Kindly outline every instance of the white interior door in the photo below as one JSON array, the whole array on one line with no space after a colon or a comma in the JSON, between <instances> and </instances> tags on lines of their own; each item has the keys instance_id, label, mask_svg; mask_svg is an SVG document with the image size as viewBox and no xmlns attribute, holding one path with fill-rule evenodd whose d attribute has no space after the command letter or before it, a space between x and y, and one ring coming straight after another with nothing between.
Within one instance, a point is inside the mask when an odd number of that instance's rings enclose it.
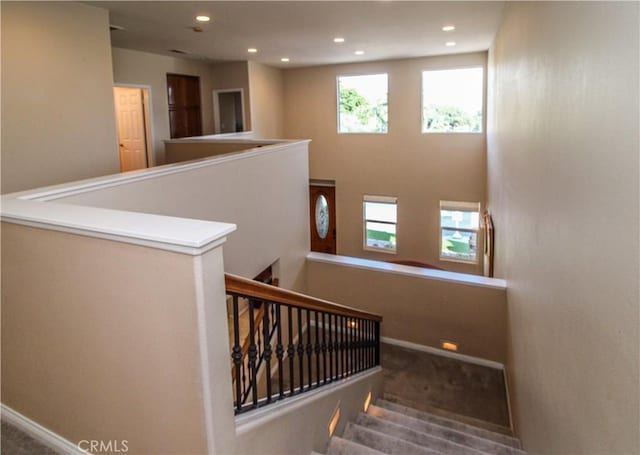
<instances>
[{"instance_id":1,"label":"white interior door","mask_svg":"<svg viewBox=\"0 0 640 455\"><path fill-rule=\"evenodd\" d=\"M115 87L114 92L116 111L116 115L119 145L120 171L122 172L146 168L148 167L147 159L145 123L142 90L138 88Z\"/></svg>"}]
</instances>

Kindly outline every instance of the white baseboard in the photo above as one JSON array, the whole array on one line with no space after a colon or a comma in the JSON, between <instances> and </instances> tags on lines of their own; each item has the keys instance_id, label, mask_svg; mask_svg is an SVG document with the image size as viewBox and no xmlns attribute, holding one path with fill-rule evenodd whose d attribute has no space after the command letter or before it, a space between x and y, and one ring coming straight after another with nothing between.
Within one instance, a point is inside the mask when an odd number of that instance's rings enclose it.
<instances>
[{"instance_id":1,"label":"white baseboard","mask_svg":"<svg viewBox=\"0 0 640 455\"><path fill-rule=\"evenodd\" d=\"M385 337L381 337L381 342L405 348L429 353L458 360L465 362L500 370L504 370L504 365L498 362L462 354L448 351L429 346L391 338Z\"/></svg>"},{"instance_id":2,"label":"white baseboard","mask_svg":"<svg viewBox=\"0 0 640 455\"><path fill-rule=\"evenodd\" d=\"M14 426L34 439L50 448L63 454L78 455L86 455L88 452L79 449L77 445L72 443L66 439L5 405L1 403L0 407L2 420Z\"/></svg>"}]
</instances>

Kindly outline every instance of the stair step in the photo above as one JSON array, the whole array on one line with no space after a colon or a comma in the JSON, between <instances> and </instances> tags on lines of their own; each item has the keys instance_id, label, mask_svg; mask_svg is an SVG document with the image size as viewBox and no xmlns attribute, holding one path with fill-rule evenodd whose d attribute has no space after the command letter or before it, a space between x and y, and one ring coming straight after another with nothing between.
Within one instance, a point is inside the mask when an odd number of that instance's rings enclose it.
<instances>
[{"instance_id":1,"label":"stair step","mask_svg":"<svg viewBox=\"0 0 640 455\"><path fill-rule=\"evenodd\" d=\"M345 430L343 437L359 444L367 446L386 454L397 455L438 455L438 451L423 447L405 440L392 436L349 422Z\"/></svg>"},{"instance_id":2,"label":"stair step","mask_svg":"<svg viewBox=\"0 0 640 455\"><path fill-rule=\"evenodd\" d=\"M415 418L402 413L379 407L375 405L370 405L366 416L399 425L412 430L420 434L420 438L425 438L421 435L426 435L444 440L451 443L464 446L478 451L499 455L523 455L526 453L515 447L502 444L493 440L481 437L462 431L439 425L435 423ZM357 423L366 427L365 419L359 417ZM409 439L419 444L419 440ZM462 450L456 453L463 453Z\"/></svg>"},{"instance_id":3,"label":"stair step","mask_svg":"<svg viewBox=\"0 0 640 455\"><path fill-rule=\"evenodd\" d=\"M427 433L418 431L406 426L399 424L367 414L361 413L356 420L356 424L381 433L398 438L411 443L430 449L439 453L449 453L459 455L483 455L483 452Z\"/></svg>"},{"instance_id":4,"label":"stair step","mask_svg":"<svg viewBox=\"0 0 640 455\"><path fill-rule=\"evenodd\" d=\"M510 435L496 432L452 418L421 411L407 406L392 402L385 399L377 399L375 403L378 407L390 410L417 419L462 432L475 436L497 442L503 445L519 449L521 448L520 441L516 438ZM448 413L449 417L454 414Z\"/></svg>"},{"instance_id":5,"label":"stair step","mask_svg":"<svg viewBox=\"0 0 640 455\"><path fill-rule=\"evenodd\" d=\"M410 401L389 393L384 393L383 399L389 402L404 406L434 415L465 423L469 425L485 429L496 433L500 433L509 436L513 436L513 431L507 427L496 423L483 420L473 417L461 414L454 413L454 412L432 406L424 402L416 402Z\"/></svg>"},{"instance_id":6,"label":"stair step","mask_svg":"<svg viewBox=\"0 0 640 455\"><path fill-rule=\"evenodd\" d=\"M333 436L330 441L327 451L327 455L381 455L382 453L370 447L345 439L335 436Z\"/></svg>"}]
</instances>

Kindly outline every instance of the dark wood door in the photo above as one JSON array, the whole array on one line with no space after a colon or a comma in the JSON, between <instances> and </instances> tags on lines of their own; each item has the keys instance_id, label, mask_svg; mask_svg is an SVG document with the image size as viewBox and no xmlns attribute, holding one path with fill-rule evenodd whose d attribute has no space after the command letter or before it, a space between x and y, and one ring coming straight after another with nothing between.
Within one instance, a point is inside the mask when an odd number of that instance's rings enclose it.
<instances>
[{"instance_id":1,"label":"dark wood door","mask_svg":"<svg viewBox=\"0 0 640 455\"><path fill-rule=\"evenodd\" d=\"M201 105L200 96L200 84L199 77L173 74L167 74L167 87L169 111L170 131L171 138L176 138L202 135Z\"/></svg>"},{"instance_id":2,"label":"dark wood door","mask_svg":"<svg viewBox=\"0 0 640 455\"><path fill-rule=\"evenodd\" d=\"M311 242L311 251L334 254L336 254L336 220L335 197L335 187L310 185L310 220Z\"/></svg>"}]
</instances>

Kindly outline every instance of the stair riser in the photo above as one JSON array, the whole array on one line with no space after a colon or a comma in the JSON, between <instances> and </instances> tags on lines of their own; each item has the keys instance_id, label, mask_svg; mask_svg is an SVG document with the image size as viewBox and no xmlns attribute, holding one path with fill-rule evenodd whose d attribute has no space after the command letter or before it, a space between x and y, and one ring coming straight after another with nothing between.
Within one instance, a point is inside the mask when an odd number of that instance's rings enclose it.
<instances>
[{"instance_id":1,"label":"stair riser","mask_svg":"<svg viewBox=\"0 0 640 455\"><path fill-rule=\"evenodd\" d=\"M520 443L518 439L498 433L457 421L427 413L401 405L384 400L377 399L376 404L378 407L402 414L426 422L482 438L490 440L509 447L520 449Z\"/></svg>"},{"instance_id":2,"label":"stair riser","mask_svg":"<svg viewBox=\"0 0 640 455\"><path fill-rule=\"evenodd\" d=\"M430 449L421 447L409 442L374 431L349 423L344 434L344 438L355 442L359 444L366 445L386 454L397 455L438 455L438 452Z\"/></svg>"},{"instance_id":3,"label":"stair riser","mask_svg":"<svg viewBox=\"0 0 640 455\"><path fill-rule=\"evenodd\" d=\"M356 421L358 425L364 426L368 429L380 432L393 437L399 438L417 445L428 448L441 453L454 453L457 455L482 455L482 453L467 446L459 445L445 439L435 437L426 433L419 432L407 427L363 414L361 414Z\"/></svg>"},{"instance_id":4,"label":"stair riser","mask_svg":"<svg viewBox=\"0 0 640 455\"><path fill-rule=\"evenodd\" d=\"M522 455L523 452L513 447L500 444L494 441L476 436L468 433L462 432L411 417L404 414L392 411L376 406L371 406L367 414L372 417L406 427L423 434L442 439L477 450L497 455Z\"/></svg>"}]
</instances>

